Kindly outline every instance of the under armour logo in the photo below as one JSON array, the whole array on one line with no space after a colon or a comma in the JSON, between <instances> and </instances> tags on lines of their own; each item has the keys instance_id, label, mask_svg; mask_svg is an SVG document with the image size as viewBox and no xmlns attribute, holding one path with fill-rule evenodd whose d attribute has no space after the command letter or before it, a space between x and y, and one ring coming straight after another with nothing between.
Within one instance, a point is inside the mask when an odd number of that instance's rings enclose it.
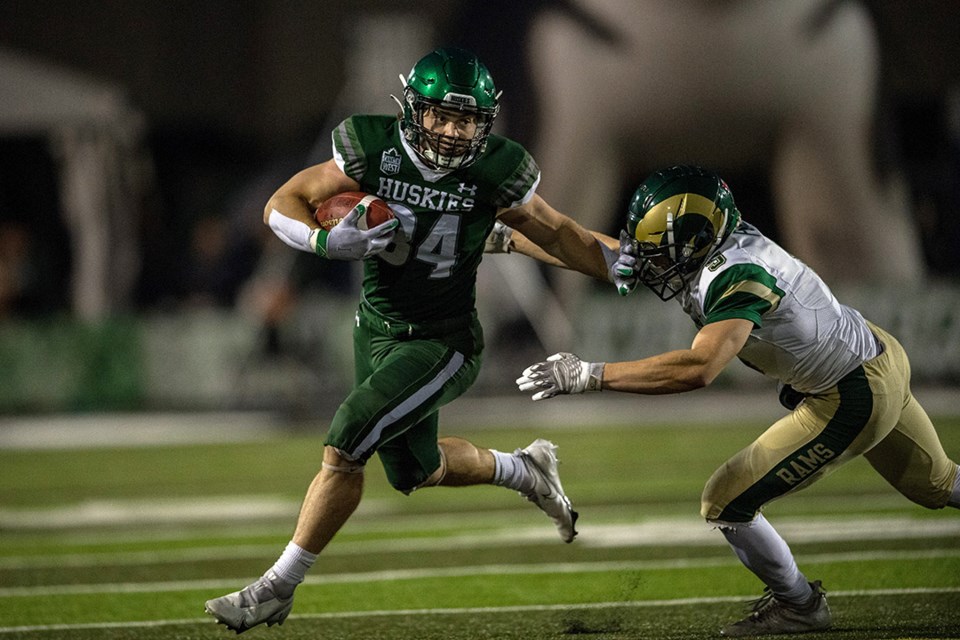
<instances>
[{"instance_id":1,"label":"under armour logo","mask_svg":"<svg viewBox=\"0 0 960 640\"><path fill-rule=\"evenodd\" d=\"M464 183L459 183L458 192L462 194L466 193L470 195L470 196L474 196L478 187L476 185L468 186Z\"/></svg>"}]
</instances>

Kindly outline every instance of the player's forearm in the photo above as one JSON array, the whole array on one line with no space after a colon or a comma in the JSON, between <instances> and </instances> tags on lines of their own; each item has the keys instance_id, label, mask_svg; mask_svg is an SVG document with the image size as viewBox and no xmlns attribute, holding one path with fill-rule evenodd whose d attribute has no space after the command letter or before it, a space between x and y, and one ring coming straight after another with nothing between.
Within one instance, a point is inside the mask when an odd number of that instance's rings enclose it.
<instances>
[{"instance_id":1,"label":"player's forearm","mask_svg":"<svg viewBox=\"0 0 960 640\"><path fill-rule=\"evenodd\" d=\"M521 206L505 211L501 214L501 221L522 234L540 249L517 248L518 251L547 263L572 269L601 280L608 280L608 267L606 258L600 244L605 236L593 233L580 225L574 220L555 210L540 197L535 195L531 201Z\"/></svg>"},{"instance_id":2,"label":"player's forearm","mask_svg":"<svg viewBox=\"0 0 960 640\"><path fill-rule=\"evenodd\" d=\"M510 243L510 251L522 254L549 265L564 268L570 268L566 264L548 253L521 233L515 231L512 235Z\"/></svg>"},{"instance_id":3,"label":"player's forearm","mask_svg":"<svg viewBox=\"0 0 960 640\"><path fill-rule=\"evenodd\" d=\"M568 268L600 280L608 281L607 268L607 263L600 245L600 241L584 228L569 221L561 226L547 243L541 244L542 250Z\"/></svg>"},{"instance_id":4,"label":"player's forearm","mask_svg":"<svg viewBox=\"0 0 960 640\"><path fill-rule=\"evenodd\" d=\"M266 204L264 214L264 221L279 239L289 246L301 251L315 253L316 249L315 241L311 241L313 232L318 226L307 203L297 196L278 192Z\"/></svg>"},{"instance_id":5,"label":"player's forearm","mask_svg":"<svg viewBox=\"0 0 960 640\"><path fill-rule=\"evenodd\" d=\"M607 363L604 370L603 381L603 389L624 392L651 395L659 395L686 392L701 388L710 384L716 376L709 363L692 350L678 350L636 361Z\"/></svg>"}]
</instances>

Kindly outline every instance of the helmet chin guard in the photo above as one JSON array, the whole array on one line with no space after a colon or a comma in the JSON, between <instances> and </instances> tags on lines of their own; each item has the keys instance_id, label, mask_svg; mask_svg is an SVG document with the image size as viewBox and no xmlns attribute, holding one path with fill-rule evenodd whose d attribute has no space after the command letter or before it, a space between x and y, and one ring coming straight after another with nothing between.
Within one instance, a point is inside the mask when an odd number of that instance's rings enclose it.
<instances>
[{"instance_id":1,"label":"helmet chin guard","mask_svg":"<svg viewBox=\"0 0 960 640\"><path fill-rule=\"evenodd\" d=\"M415 64L407 78L399 76L404 85L402 102L394 97L401 109L400 117L402 134L423 162L432 169L452 170L468 166L482 154L499 108L499 96L488 70L473 53L457 48L439 48L428 54ZM445 135L431 130L424 125L424 116L432 109L454 114L468 114L474 116L476 127L472 137L460 137Z\"/></svg>"}]
</instances>

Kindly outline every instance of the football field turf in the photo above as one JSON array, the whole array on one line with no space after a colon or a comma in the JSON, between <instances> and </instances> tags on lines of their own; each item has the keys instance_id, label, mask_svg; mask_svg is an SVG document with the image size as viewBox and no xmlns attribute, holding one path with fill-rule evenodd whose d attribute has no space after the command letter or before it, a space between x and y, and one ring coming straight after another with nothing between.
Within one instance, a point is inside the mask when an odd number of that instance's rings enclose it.
<instances>
[{"instance_id":1,"label":"football field turf","mask_svg":"<svg viewBox=\"0 0 960 640\"><path fill-rule=\"evenodd\" d=\"M715 638L721 625L741 616L745 602L760 595L762 585L737 562L719 533L710 530L698 517L700 490L715 467L761 432L765 422L736 425L596 426L586 429L458 428L454 433L489 447L510 451L544 435L559 445L563 484L581 515L577 541L563 545L546 516L514 493L500 488L430 489L405 497L388 488L378 461L370 463L364 502L298 590L293 613L282 627L251 629L243 638L400 638L423 639L534 638ZM197 639L234 637L202 612L204 600L242 587L269 567L288 541L302 494L318 467L321 435L270 435L261 441L138 447L0 451L0 638ZM834 615L835 630L806 638L960 638L960 511L926 511L898 495L859 459L807 490L767 507L766 515L788 540L808 578L823 580ZM960 418L936 420L945 446L954 459L960 458Z\"/></svg>"}]
</instances>

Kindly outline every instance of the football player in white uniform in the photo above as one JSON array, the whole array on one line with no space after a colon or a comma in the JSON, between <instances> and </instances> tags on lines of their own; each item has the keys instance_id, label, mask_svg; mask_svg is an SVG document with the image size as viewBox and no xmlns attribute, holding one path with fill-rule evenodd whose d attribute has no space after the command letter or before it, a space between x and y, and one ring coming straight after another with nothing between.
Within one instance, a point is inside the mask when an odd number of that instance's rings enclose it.
<instances>
[{"instance_id":1,"label":"football player in white uniform","mask_svg":"<svg viewBox=\"0 0 960 640\"><path fill-rule=\"evenodd\" d=\"M816 631L831 626L831 615L819 581L809 581L799 569L787 544L760 512L764 504L806 487L856 456L863 455L880 475L907 498L927 508L960 507L960 468L945 453L932 423L910 391L910 362L896 338L863 318L856 310L840 304L818 275L742 219L724 180L698 167L670 167L648 177L633 194L614 279L623 295L641 282L665 301L675 297L699 329L690 348L625 362L588 362L571 353L560 353L527 368L516 382L522 391L533 392L533 400L602 389L642 394L680 393L708 386L734 357L779 382L781 402L791 411L716 470L702 493L701 515L720 530L740 560L768 586L751 615L722 629L723 636L749 636ZM516 251L543 258L516 234L509 245Z\"/></svg>"}]
</instances>

